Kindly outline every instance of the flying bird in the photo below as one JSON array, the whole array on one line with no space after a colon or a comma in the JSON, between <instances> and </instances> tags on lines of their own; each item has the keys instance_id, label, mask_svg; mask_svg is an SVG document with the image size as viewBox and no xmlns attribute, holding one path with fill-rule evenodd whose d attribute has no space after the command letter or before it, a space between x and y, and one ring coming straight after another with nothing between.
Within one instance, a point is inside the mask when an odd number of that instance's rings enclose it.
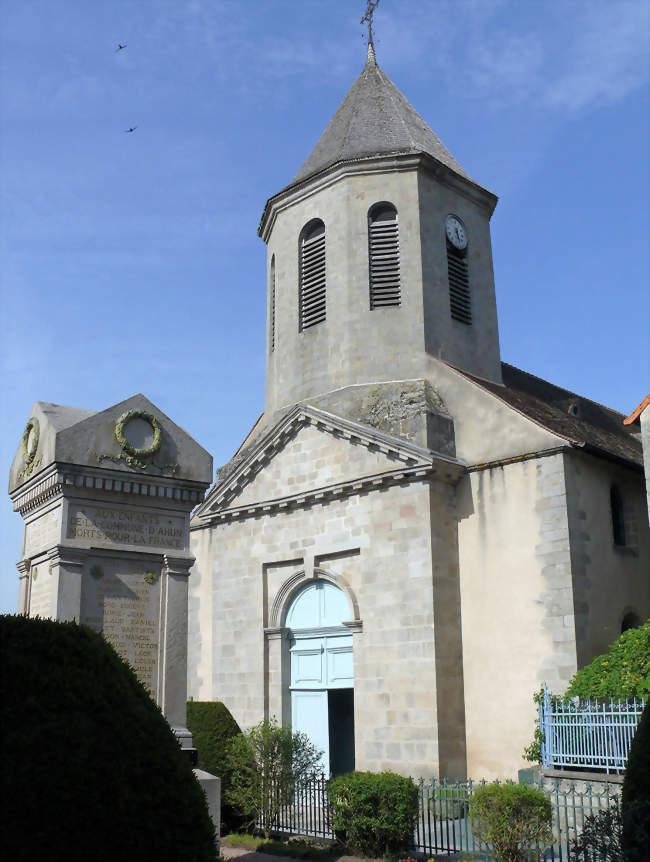
<instances>
[{"instance_id":1,"label":"flying bird","mask_svg":"<svg viewBox=\"0 0 650 862\"><path fill-rule=\"evenodd\" d=\"M131 127L126 130L123 131L126 133L130 133L134 132L137 127L136 125L135 127Z\"/></svg>"},{"instance_id":2,"label":"flying bird","mask_svg":"<svg viewBox=\"0 0 650 862\"><path fill-rule=\"evenodd\" d=\"M118 43L118 47L115 50L115 52L118 52L126 48L127 47L126 43L125 45Z\"/></svg>"}]
</instances>

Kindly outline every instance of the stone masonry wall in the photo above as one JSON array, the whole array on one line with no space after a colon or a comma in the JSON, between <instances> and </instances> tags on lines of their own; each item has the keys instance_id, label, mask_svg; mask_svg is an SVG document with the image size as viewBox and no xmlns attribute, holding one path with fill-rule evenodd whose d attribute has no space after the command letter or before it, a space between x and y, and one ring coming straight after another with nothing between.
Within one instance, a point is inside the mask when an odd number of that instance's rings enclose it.
<instances>
[{"instance_id":1,"label":"stone masonry wall","mask_svg":"<svg viewBox=\"0 0 650 862\"><path fill-rule=\"evenodd\" d=\"M194 614L206 595L214 609L211 633L214 667L205 664L199 649L191 648L190 695L223 700L242 727L251 726L271 711L286 718L287 703L282 697L283 673L276 640L265 641L264 630L277 592L288 579L303 571L309 574L315 566L344 581L356 599L363 628L354 637L356 766L361 769L393 769L401 773L422 775L438 773L438 722L432 560L446 571L456 555L455 540L450 544L449 530L440 528L432 538L429 510L434 505L436 521L447 521L449 486L422 480L288 512L217 525L194 532L192 545L201 579L190 581ZM204 535L212 532L211 553Z\"/></svg>"}]
</instances>

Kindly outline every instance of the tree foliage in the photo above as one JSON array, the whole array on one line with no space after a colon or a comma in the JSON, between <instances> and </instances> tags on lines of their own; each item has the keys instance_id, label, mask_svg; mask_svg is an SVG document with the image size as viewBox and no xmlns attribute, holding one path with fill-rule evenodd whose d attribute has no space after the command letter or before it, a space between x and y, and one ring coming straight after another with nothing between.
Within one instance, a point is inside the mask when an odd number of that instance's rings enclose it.
<instances>
[{"instance_id":1,"label":"tree foliage","mask_svg":"<svg viewBox=\"0 0 650 862\"><path fill-rule=\"evenodd\" d=\"M110 862L119 859L155 859L161 862L210 862L216 858L214 831L202 790L168 723L135 674L101 635L82 625L4 615L0 619L0 735L2 740L1 817L0 829L5 857L13 862L40 859L50 862Z\"/></svg>"},{"instance_id":2,"label":"tree foliage","mask_svg":"<svg viewBox=\"0 0 650 862\"><path fill-rule=\"evenodd\" d=\"M473 833L482 841L492 846L499 862L522 862L536 853L536 844L543 846L552 843L552 804L542 790L528 785L502 784L495 783L476 788L470 798L469 807Z\"/></svg>"},{"instance_id":3,"label":"tree foliage","mask_svg":"<svg viewBox=\"0 0 650 862\"><path fill-rule=\"evenodd\" d=\"M594 658L591 663L578 671L570 681L566 694L567 698L578 696L582 699L639 697L647 699L650 695L650 620L642 625L624 632L611 644L607 652Z\"/></svg>"},{"instance_id":4,"label":"tree foliage","mask_svg":"<svg viewBox=\"0 0 650 862\"><path fill-rule=\"evenodd\" d=\"M418 790L412 780L390 772L375 773L367 772L353 772L331 779L328 783L328 795L333 814L332 824L336 835L351 852L370 857L389 857L408 850L413 838L418 810Z\"/></svg>"},{"instance_id":5,"label":"tree foliage","mask_svg":"<svg viewBox=\"0 0 650 862\"><path fill-rule=\"evenodd\" d=\"M263 721L245 733L232 737L227 743L227 762L231 775L227 801L248 820L248 825L254 827L256 823L262 828L267 838L276 826L281 809L292 802L296 790L313 772L319 765L323 752L313 745L306 734L299 732L292 732L291 728L281 726L273 719Z\"/></svg>"}]
</instances>

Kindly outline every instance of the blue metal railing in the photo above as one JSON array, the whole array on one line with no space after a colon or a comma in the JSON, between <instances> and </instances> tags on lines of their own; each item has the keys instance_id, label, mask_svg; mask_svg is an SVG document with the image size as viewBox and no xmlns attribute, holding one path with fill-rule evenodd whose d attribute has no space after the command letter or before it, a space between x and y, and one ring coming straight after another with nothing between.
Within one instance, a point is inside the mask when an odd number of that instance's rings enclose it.
<instances>
[{"instance_id":1,"label":"blue metal railing","mask_svg":"<svg viewBox=\"0 0 650 862\"><path fill-rule=\"evenodd\" d=\"M644 699L624 701L588 702L565 701L551 696L545 684L544 694L539 706L539 726L542 733L541 751L543 768L595 769L607 773L621 773L625 768L631 743L645 705Z\"/></svg>"}]
</instances>

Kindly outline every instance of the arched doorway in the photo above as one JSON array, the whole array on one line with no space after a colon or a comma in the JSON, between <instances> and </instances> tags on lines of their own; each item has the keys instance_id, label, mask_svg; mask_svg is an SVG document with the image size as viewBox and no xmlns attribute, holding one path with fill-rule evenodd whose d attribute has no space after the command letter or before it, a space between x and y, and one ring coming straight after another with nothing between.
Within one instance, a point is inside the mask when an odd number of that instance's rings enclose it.
<instances>
[{"instance_id":1,"label":"arched doorway","mask_svg":"<svg viewBox=\"0 0 650 862\"><path fill-rule=\"evenodd\" d=\"M316 580L307 584L293 597L286 614L286 625L289 629L291 714L293 730L305 732L317 747L324 750L323 769L328 774L340 774L354 769L354 678L352 634L341 622L352 617L345 593L328 581Z\"/></svg>"}]
</instances>

